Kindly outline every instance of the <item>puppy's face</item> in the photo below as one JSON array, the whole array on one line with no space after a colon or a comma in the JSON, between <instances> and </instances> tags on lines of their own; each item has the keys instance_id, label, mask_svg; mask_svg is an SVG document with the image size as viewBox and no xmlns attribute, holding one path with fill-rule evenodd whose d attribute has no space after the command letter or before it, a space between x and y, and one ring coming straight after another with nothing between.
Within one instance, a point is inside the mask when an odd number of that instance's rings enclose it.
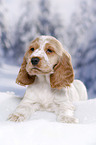
<instances>
[{"instance_id":1,"label":"puppy's face","mask_svg":"<svg viewBox=\"0 0 96 145\"><path fill-rule=\"evenodd\" d=\"M33 75L46 74L52 74L54 72L54 68L57 64L59 60L60 56L61 54L62 56L62 52L59 48L58 50L58 46L60 48L56 42L55 38L46 36L42 36L42 37L39 38L39 37L32 42L29 47L28 51L27 51L25 56L26 58L27 65L26 66L26 71L27 71L29 75Z\"/></svg>"},{"instance_id":2,"label":"puppy's face","mask_svg":"<svg viewBox=\"0 0 96 145\"><path fill-rule=\"evenodd\" d=\"M59 41L55 38L51 36L41 36L32 41L32 42L29 47L29 48L25 54L24 59L23 57L23 62L22 64L16 80L17 83L21 85L29 85L33 83L34 83L36 75L45 74L49 74L50 76L50 84L52 88L60 88L68 86L73 82L74 78L74 74L72 66L70 54L64 49Z\"/></svg>"}]
</instances>

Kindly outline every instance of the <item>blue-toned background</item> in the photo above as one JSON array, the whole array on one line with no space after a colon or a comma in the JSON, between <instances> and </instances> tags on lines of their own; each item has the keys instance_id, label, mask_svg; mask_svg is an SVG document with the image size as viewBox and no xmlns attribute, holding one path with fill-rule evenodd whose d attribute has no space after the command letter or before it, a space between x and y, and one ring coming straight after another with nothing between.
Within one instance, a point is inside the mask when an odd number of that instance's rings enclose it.
<instances>
[{"instance_id":1,"label":"blue-toned background","mask_svg":"<svg viewBox=\"0 0 96 145\"><path fill-rule=\"evenodd\" d=\"M71 54L72 58L72 60L75 72L75 78L82 80L85 84L88 90L89 98L96 98L96 0L60 0L0 0L0 65L2 68L2 64L8 64L21 66L20 65L22 62L23 57L29 43L32 40L37 36L40 35L50 35L54 36L59 40L60 40L62 44L67 46L67 50Z\"/></svg>"}]
</instances>

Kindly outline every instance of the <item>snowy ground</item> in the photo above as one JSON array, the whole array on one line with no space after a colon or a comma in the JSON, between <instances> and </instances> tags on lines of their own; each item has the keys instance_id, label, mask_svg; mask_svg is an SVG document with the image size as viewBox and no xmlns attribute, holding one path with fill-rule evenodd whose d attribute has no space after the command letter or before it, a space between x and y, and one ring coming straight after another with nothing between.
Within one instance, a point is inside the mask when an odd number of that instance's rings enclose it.
<instances>
[{"instance_id":1,"label":"snowy ground","mask_svg":"<svg viewBox=\"0 0 96 145\"><path fill-rule=\"evenodd\" d=\"M23 95L26 88L21 87L15 84L15 79L19 69L18 67L14 67L7 65L3 64L0 68L0 145L96 145L96 99L85 101L79 102L75 104L77 109L76 110L75 115L78 119L79 117L80 123L78 124L67 124L56 122L56 117L53 113L45 112L37 112L33 114L29 121L28 121L21 123L15 123L7 121L8 115L12 112L13 112L16 107L19 103Z\"/></svg>"}]
</instances>

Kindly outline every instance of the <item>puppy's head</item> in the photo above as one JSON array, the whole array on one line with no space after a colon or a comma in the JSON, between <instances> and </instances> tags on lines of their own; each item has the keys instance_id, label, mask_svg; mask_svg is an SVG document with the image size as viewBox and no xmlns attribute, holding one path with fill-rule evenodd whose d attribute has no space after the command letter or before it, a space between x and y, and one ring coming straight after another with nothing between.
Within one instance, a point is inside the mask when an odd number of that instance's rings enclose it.
<instances>
[{"instance_id":1,"label":"puppy's head","mask_svg":"<svg viewBox=\"0 0 96 145\"><path fill-rule=\"evenodd\" d=\"M51 36L41 36L37 38L30 44L29 48L25 54L24 59L23 57L23 62L17 78L16 81L18 83L21 85L28 85L33 83L35 79L35 76L37 75L46 74L44 75L49 74L50 76L50 84L52 88L60 88L68 86L70 86L70 83L72 83L74 78L74 75L72 66L71 62L71 58L68 52L65 51L61 44L58 40Z\"/></svg>"}]
</instances>

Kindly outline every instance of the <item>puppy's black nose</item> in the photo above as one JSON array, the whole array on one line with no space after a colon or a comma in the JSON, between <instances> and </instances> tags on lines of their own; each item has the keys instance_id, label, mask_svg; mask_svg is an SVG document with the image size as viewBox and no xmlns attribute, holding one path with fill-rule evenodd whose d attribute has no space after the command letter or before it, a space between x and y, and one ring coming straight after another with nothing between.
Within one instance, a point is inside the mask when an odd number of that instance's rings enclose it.
<instances>
[{"instance_id":1,"label":"puppy's black nose","mask_svg":"<svg viewBox=\"0 0 96 145\"><path fill-rule=\"evenodd\" d=\"M31 63L34 65L37 65L39 63L40 59L37 57L35 57L31 59Z\"/></svg>"}]
</instances>

